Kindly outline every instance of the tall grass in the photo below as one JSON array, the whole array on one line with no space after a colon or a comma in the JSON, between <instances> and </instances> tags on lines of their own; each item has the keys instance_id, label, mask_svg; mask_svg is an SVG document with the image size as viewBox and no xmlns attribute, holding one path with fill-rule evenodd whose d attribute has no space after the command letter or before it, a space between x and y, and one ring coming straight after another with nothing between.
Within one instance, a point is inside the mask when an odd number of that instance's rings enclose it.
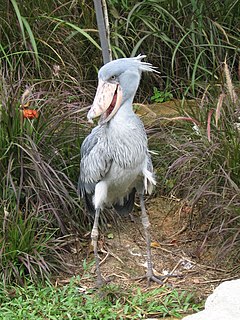
<instances>
[{"instance_id":1,"label":"tall grass","mask_svg":"<svg viewBox=\"0 0 240 320\"><path fill-rule=\"evenodd\" d=\"M61 238L84 227L84 218L82 208L77 198L75 186L78 178L79 162L79 149L87 129L85 117L86 108L92 99L98 69L102 63L95 18L95 13L92 1L29 1L10 0L0 3L0 200L0 274L5 283L15 281L22 283L26 274L33 280L40 276L44 278L54 271L58 260L62 262L60 253L68 242ZM199 97L208 92L209 84L223 84L224 73L220 63L226 58L234 81L238 78L239 36L239 1L232 2L228 1L167 1L145 0L137 3L131 0L109 0L108 5L111 30L111 41L114 58L144 53L148 55L148 59L160 69L161 75L151 79L144 76L143 83L144 90L138 93L142 100L151 94L153 86L161 90L172 91L175 97ZM214 172L219 172L219 180L214 180L214 184L222 187L216 192L221 194L222 190L231 190L226 201L226 211L236 210L237 197L229 195L238 185L238 145L237 130L232 124L233 113L230 107L233 103L224 99L225 110L219 101L218 108L221 112L215 125L210 110L216 106L201 109L195 116L199 122L207 124L199 129L204 131L204 135L193 143L188 137L199 137L193 132L180 135L175 143L181 145L186 137L185 150L178 161L186 163L189 173L193 170L188 165L195 163L198 168L205 168L203 180ZM169 169L169 181L179 182L187 178L186 172L180 167L180 175L176 175L177 162ZM201 161L208 155L213 155L210 167L198 162L193 152L201 152ZM24 108L36 110L39 114L38 118L28 119L24 117ZM227 130L231 138L231 146L224 130ZM188 195L189 190L181 185L184 194ZM217 159L213 154L213 150L219 150ZM236 220L229 214L229 223ZM229 155L226 162L223 150ZM185 151L190 158L184 159ZM192 194L193 203L198 202Z\"/></svg>"},{"instance_id":2,"label":"tall grass","mask_svg":"<svg viewBox=\"0 0 240 320\"><path fill-rule=\"evenodd\" d=\"M113 52L116 57L134 55L138 52L145 53L154 65L159 66L162 75L147 81L144 91L152 90L153 85L162 91L172 92L175 97L182 99L197 98L197 107L188 107L184 104L180 111L181 119L188 118L196 122L175 122L172 128L168 125L161 128L158 126L151 128L151 139L152 147L158 149L160 157L154 156L155 166L160 177L166 176L163 188L167 191L187 199L193 207L197 206L203 216L209 220L209 226L203 240L217 233L222 243L219 258L231 251L239 261L239 253L236 249L239 244L239 163L239 104L234 91L233 81L238 84L240 79L239 68L239 34L240 1L220 1L216 0L206 1L195 0L189 1L144 1L136 2L129 0L118 1L109 0L109 5L111 16L111 23ZM194 221L201 224L201 219Z\"/></svg>"},{"instance_id":3,"label":"tall grass","mask_svg":"<svg viewBox=\"0 0 240 320\"><path fill-rule=\"evenodd\" d=\"M227 64L224 67L227 82L222 88L222 93L216 92L216 100L212 97L212 101L204 104L200 103L195 108L186 110L184 115L193 118L196 123L182 123L173 127L165 128L160 138L158 132L154 134L161 139L166 149L161 159L165 158L165 190L171 194L186 200L194 213L189 215L189 221L194 229L198 231L198 235L202 240L202 245L199 254L199 258L205 249L206 239L218 239L217 262L225 260L227 266L232 267L240 258L238 249L240 240L239 230L240 224L239 206L240 202L240 157L239 104Z\"/></svg>"},{"instance_id":4,"label":"tall grass","mask_svg":"<svg viewBox=\"0 0 240 320\"><path fill-rule=\"evenodd\" d=\"M112 43L115 56L134 55L138 52L145 53L154 65L159 66L161 73L161 78L158 85L162 91L167 85L169 90L173 90L176 96L181 98L184 93L187 97L202 94L207 82L221 82L222 78L221 62L228 56L228 61L234 80L238 77L239 51L239 27L238 22L240 14L239 1L220 1L216 0L206 1L195 0L189 1L157 1L153 0L137 2L131 0L121 1L109 0L112 25Z\"/></svg>"},{"instance_id":5,"label":"tall grass","mask_svg":"<svg viewBox=\"0 0 240 320\"><path fill-rule=\"evenodd\" d=\"M42 1L37 1L33 3L22 3L16 0L7 1L7 6L0 5L1 20L0 24L1 42L0 51L2 59L4 57L10 68L14 67L12 66L10 57L21 51L21 60L24 60L26 64L31 62L33 77L44 77L49 75L50 69L55 63L66 69L67 67L68 72L79 79L86 78L89 70L92 74L100 60L100 54L95 56L96 50L100 52L100 47L96 40L97 32L94 21L94 11L90 3L84 2L77 4L73 2L59 1L52 1L50 4ZM83 75L82 65L86 70ZM95 57L95 62L90 58Z\"/></svg>"},{"instance_id":6,"label":"tall grass","mask_svg":"<svg viewBox=\"0 0 240 320\"><path fill-rule=\"evenodd\" d=\"M71 85L65 85L61 77L38 81L24 90L28 73L27 66L21 65L26 75L21 75L20 67L10 71L7 67L1 69L1 80L0 145L1 156L0 161L0 178L1 182L0 195L0 220L1 228L0 232L1 254L1 274L5 282L9 282L14 279L21 282L27 274L32 279L38 279L39 273L44 277L49 275L56 265L63 269L63 264L51 262L60 258L59 251L63 251L64 246L63 242L58 246L59 240L62 236L81 229L83 224L81 207L77 199L76 186L78 175L80 145L84 129L84 122L81 117L82 112L79 106L85 101L85 93L81 103L78 95L83 89L71 80ZM39 112L38 118L32 119L24 118L23 106ZM16 76L20 77L16 83Z\"/></svg>"},{"instance_id":7,"label":"tall grass","mask_svg":"<svg viewBox=\"0 0 240 320\"><path fill-rule=\"evenodd\" d=\"M184 93L187 97L202 95L207 83L221 82L223 75L220 65L227 55L228 63L234 79L239 79L238 69L239 61L239 28L238 23L240 14L239 1L199 0L185 1L167 1L145 0L137 3L132 0L125 0L119 1L107 0L111 35L111 42L114 58L142 53L147 54L150 61L160 69L162 75L151 80L150 84L157 86L162 90L166 88L173 91L176 97L181 97ZM34 68L40 68L42 75L49 74L49 65L58 64L78 79L92 79L96 70L102 63L93 3L89 0L79 3L72 1L52 1L50 5L40 1L22 5L16 0L8 1L7 10L1 8L1 17L2 53L7 57L14 43L18 51L24 51L23 55L29 62L29 56L34 62ZM147 78L145 89L149 94L152 89Z\"/></svg>"},{"instance_id":8,"label":"tall grass","mask_svg":"<svg viewBox=\"0 0 240 320\"><path fill-rule=\"evenodd\" d=\"M31 3L23 7L18 1L10 0L6 10L2 11L0 28L2 36L0 51L0 99L0 179L1 183L0 194L0 250L1 254L0 275L5 284L15 281L23 284L26 276L34 281L48 277L53 271L66 269L67 263L63 263L64 250L68 247L68 237L73 232L79 232L84 226L82 209L75 191L79 172L79 152L85 129L85 109L91 90L91 84L83 86L81 82L85 76L82 71L76 52L75 41L79 40L82 50L86 50L89 43L98 48L97 42L83 29L72 24L71 20L66 21L64 16L54 16L59 11L63 14L72 10L70 3L58 6L57 2L44 9L50 10L47 17L43 7L47 4L39 3L39 8ZM31 119L24 117L25 111L31 109L38 113L38 117Z\"/></svg>"}]
</instances>

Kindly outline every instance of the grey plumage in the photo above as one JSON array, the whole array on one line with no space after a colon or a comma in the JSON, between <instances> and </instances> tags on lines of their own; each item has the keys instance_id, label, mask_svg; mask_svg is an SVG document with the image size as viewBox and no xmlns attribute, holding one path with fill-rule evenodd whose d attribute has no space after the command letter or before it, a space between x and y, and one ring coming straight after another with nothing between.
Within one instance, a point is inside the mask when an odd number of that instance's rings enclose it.
<instances>
[{"instance_id":1,"label":"grey plumage","mask_svg":"<svg viewBox=\"0 0 240 320\"><path fill-rule=\"evenodd\" d=\"M123 112L120 108L114 118L108 123L95 127L90 134L84 141L81 148L81 158L79 184L79 189L83 197L93 195L96 184L100 181L105 180L111 190L109 195L102 205L110 205L123 203L123 198L128 196L134 188L139 192L143 192L144 184L144 175L146 179L150 178L150 184L154 184L153 171L150 156L148 152L146 132L142 123L138 116L132 111L132 100L139 83L141 72L142 70L153 71L153 67L149 64L140 61L140 57L135 58L126 58L113 61L104 66L99 72L99 76L105 80L111 78L113 75L118 76L127 72L135 74L134 80L133 91L130 97L125 94L127 105ZM125 82L126 89L125 93L129 88L129 82ZM120 85L124 88L124 83ZM148 169L148 175L146 175Z\"/></svg>"},{"instance_id":2,"label":"grey plumage","mask_svg":"<svg viewBox=\"0 0 240 320\"><path fill-rule=\"evenodd\" d=\"M140 61L145 56L139 56L135 58L126 58L120 59L110 62L102 67L99 72L99 84L93 104L88 114L88 120L101 115L99 125L93 129L90 135L86 137L81 147L81 157L79 183L79 190L81 195L85 200L85 204L88 211L95 215L92 237L94 244L94 252L97 266L98 278L98 282L101 283L101 275L99 265L97 250L98 226L98 219L100 211L107 207L113 206L120 213L128 213L132 210L136 191L139 194L142 212L142 219L144 228L146 233L148 264L148 271L147 278L157 280L153 274L150 251L150 240L148 230L150 224L147 217L144 205L143 196L144 192L151 193L155 181L151 159L148 149L147 137L143 124L137 115L133 112L132 105L133 99L139 84L142 71L155 71L155 69L151 64Z\"/></svg>"},{"instance_id":3,"label":"grey plumage","mask_svg":"<svg viewBox=\"0 0 240 320\"><path fill-rule=\"evenodd\" d=\"M135 188L139 192L143 192L144 184L144 172L147 168L152 170L151 162L147 147L147 140L145 131L139 118L133 112L127 123L122 122L121 126L114 123L114 130L112 127L112 122L116 122L112 119L111 125L107 124L96 127L88 137L84 141L81 148L81 160L79 185L82 196L94 194L95 187L98 182L105 179L111 189L109 196L105 200L103 204L109 206L116 203L120 204L127 195Z\"/></svg>"}]
</instances>

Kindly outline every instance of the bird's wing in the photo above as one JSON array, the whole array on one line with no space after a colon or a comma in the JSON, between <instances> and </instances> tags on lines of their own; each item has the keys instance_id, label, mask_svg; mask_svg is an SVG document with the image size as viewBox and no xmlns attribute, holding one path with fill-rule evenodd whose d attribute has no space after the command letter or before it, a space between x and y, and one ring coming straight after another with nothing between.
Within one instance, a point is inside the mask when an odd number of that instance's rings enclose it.
<instances>
[{"instance_id":1,"label":"bird's wing","mask_svg":"<svg viewBox=\"0 0 240 320\"><path fill-rule=\"evenodd\" d=\"M107 148L106 141L107 141L105 132L104 127L97 126L99 127L94 128L90 135L86 137L82 144L81 149L81 153L80 172L78 188L82 196L86 193L93 194L96 183L100 181L106 175L109 170L111 166L112 160Z\"/></svg>"}]
</instances>

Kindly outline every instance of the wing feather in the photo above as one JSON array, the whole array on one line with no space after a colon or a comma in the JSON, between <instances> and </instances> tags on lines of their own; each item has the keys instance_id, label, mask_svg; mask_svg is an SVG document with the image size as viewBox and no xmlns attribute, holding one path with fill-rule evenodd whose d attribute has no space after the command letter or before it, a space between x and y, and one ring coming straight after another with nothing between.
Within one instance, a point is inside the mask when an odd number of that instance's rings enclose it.
<instances>
[{"instance_id":1,"label":"wing feather","mask_svg":"<svg viewBox=\"0 0 240 320\"><path fill-rule=\"evenodd\" d=\"M111 157L108 152L106 142L107 140L105 131L103 127L98 126L92 130L91 134L83 141L81 148L81 152L80 173L78 187L82 197L86 192L92 194L94 190L96 183L100 181L106 175L109 170L111 166L112 161Z\"/></svg>"}]
</instances>

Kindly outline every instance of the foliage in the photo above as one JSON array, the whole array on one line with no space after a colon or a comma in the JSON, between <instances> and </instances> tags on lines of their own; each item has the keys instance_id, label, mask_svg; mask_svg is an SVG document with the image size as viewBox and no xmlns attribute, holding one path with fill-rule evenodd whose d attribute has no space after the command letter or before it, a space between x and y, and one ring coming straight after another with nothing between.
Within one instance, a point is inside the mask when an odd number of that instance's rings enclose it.
<instances>
[{"instance_id":1,"label":"foliage","mask_svg":"<svg viewBox=\"0 0 240 320\"><path fill-rule=\"evenodd\" d=\"M67 238L61 238L72 232L79 232L84 225L84 218L77 194L76 189L79 167L79 152L85 129L84 112L81 107L86 104L91 89L86 90L80 83L78 70L79 66L65 50L70 50L70 46L66 46L58 52L54 45L59 39L63 40L62 34L64 27L72 27L67 23L58 34L62 21L57 21L49 17L41 17L44 3L31 7L33 3L28 3L28 7L20 6L17 1L13 0L8 3L7 12L2 12L0 29L2 36L0 51L0 168L0 250L1 254L0 265L0 276L5 284L15 282L23 284L26 277L34 281L47 278L53 271L66 269L61 255L67 247ZM37 29L35 14L39 14L37 24L44 20L46 31L41 37L44 28ZM93 44L93 40L75 28L74 30ZM49 26L53 28L54 22L56 31L49 36ZM37 113L38 117L29 117L29 111ZM71 63L71 70L65 67ZM70 59L64 61L64 55Z\"/></svg>"},{"instance_id":2,"label":"foliage","mask_svg":"<svg viewBox=\"0 0 240 320\"><path fill-rule=\"evenodd\" d=\"M233 72L234 79L239 78L238 72L239 40L239 22L240 10L239 1L225 1L213 0L209 1L197 0L189 1L185 0L179 1L174 0L170 1L145 0L138 2L131 0L125 0L121 1L109 0L109 6L113 52L116 57L135 55L140 52L148 55L148 59L161 70L161 76L157 79L162 91L168 85L175 89L175 97L202 95L205 88L205 82L222 82L222 72L220 65L227 55L229 67ZM146 91L149 86L149 79L146 83ZM151 78L150 83L154 83Z\"/></svg>"},{"instance_id":3,"label":"foliage","mask_svg":"<svg viewBox=\"0 0 240 320\"><path fill-rule=\"evenodd\" d=\"M173 96L170 92L164 91L160 91L155 87L153 87L153 95L151 97L151 101L157 102L160 103L168 101L172 99L173 97Z\"/></svg>"},{"instance_id":4,"label":"foliage","mask_svg":"<svg viewBox=\"0 0 240 320\"><path fill-rule=\"evenodd\" d=\"M183 313L197 311L199 307L194 301L192 295L185 292L178 292L175 290L169 290L165 288L157 289L143 293L139 290L136 292L125 292L122 288L110 286L105 288L100 297L96 294L82 290L81 285L74 278L68 285L61 287L54 287L49 283L44 287L30 285L24 288L20 287L10 287L0 291L0 299L1 305L0 310L2 317L15 319L19 318L30 319L48 318L49 319L86 319L125 319L131 317L131 319L142 319L149 317L172 315L179 317Z\"/></svg>"},{"instance_id":5,"label":"foliage","mask_svg":"<svg viewBox=\"0 0 240 320\"><path fill-rule=\"evenodd\" d=\"M202 95L205 88L205 82L221 82L222 78L221 62L227 57L234 79L238 78L239 28L238 24L240 12L239 0L233 1L226 1L212 0L208 2L202 0L182 1L172 1L144 0L137 3L132 0L117 1L113 0L107 0L110 25L112 50L114 58L133 55L140 53L147 54L148 58L161 72L161 76L150 77L145 74L143 83L145 91L150 94L153 86L160 87L160 91L164 91L166 86L173 88L175 97ZM0 28L2 36L0 52L12 68L9 57L16 52L21 51L25 62L32 65L33 75L48 76L54 64L58 65L78 80L96 78L96 71L102 63L98 42L98 37L93 2L88 0L79 3L75 1L53 1L47 4L39 0L34 2L22 5L16 0L8 1L7 10L0 6L1 20Z\"/></svg>"},{"instance_id":6,"label":"foliage","mask_svg":"<svg viewBox=\"0 0 240 320\"><path fill-rule=\"evenodd\" d=\"M240 217L239 212L240 196L240 159L239 104L230 76L229 70L226 63L224 68L227 80L227 84L223 87L218 99L214 100L212 95L207 97L213 101L206 103L202 101L193 108L182 110L189 119L194 119L195 122L182 123L171 128L165 128L165 143L168 142L168 148L163 155L167 164L168 170L166 174L166 179L168 192L178 197L186 199L195 213L189 216L192 226L194 219L196 228L201 235L201 229L205 226L204 232L202 233L203 243L201 250L203 250L206 239L211 238L213 234L218 237L220 243L218 252L219 258L228 257L228 266L230 261L239 262L240 257L238 248L240 239L239 235ZM208 221L207 226L201 221Z\"/></svg>"},{"instance_id":7,"label":"foliage","mask_svg":"<svg viewBox=\"0 0 240 320\"><path fill-rule=\"evenodd\" d=\"M1 20L0 27L1 36L0 59L4 59L11 71L16 66L11 59L16 53L21 53L17 62L24 61L26 66L30 66L32 77L46 77L50 75L54 64L65 70L78 80L87 77L89 71L94 74L96 66L92 59L96 53L96 49L101 50L98 44L94 39L97 32L94 25L95 17L92 5L86 2L82 2L78 4L70 1L53 1L49 3L42 1L29 2L22 5L20 1L14 0L9 0L6 8L5 4L0 5ZM99 63L98 55L94 60ZM83 75L82 64L85 70ZM84 58L84 63L79 62ZM79 15L80 17L80 27L79 24Z\"/></svg>"},{"instance_id":8,"label":"foliage","mask_svg":"<svg viewBox=\"0 0 240 320\"><path fill-rule=\"evenodd\" d=\"M32 216L26 212L13 212L9 213L4 207L4 217L2 222L3 228L0 233L1 237L1 255L0 264L1 280L5 285L8 283L17 282L23 285L26 280L26 276L33 281L37 281L44 280L49 277L52 271L63 270L65 269L60 253L63 251L62 247L65 242L64 240L53 236L57 233L47 222L43 223L39 217ZM61 268L59 264L61 261Z\"/></svg>"},{"instance_id":9,"label":"foliage","mask_svg":"<svg viewBox=\"0 0 240 320\"><path fill-rule=\"evenodd\" d=\"M47 275L55 268L51 262L53 256L59 259L58 248L58 238L74 230L78 232L83 225L83 217L76 190L79 162L79 152L84 130L84 123L81 118L83 113L79 108L79 95L84 89L72 82L66 85L61 77L38 81L24 90L26 79L21 77L16 84L14 78L20 71L20 66L10 72L8 68L2 68L1 72L2 76L0 81L2 101L0 119L1 124L0 129L0 178L1 182L0 195L0 239L2 256L0 269L2 278L7 282L13 281L14 274L18 283L25 275L29 275L32 279L37 279L39 273ZM39 117L31 119L24 118L21 106L28 105L32 109L38 110ZM63 74L64 79L67 80L67 75ZM27 66L24 73L28 73Z\"/></svg>"},{"instance_id":10,"label":"foliage","mask_svg":"<svg viewBox=\"0 0 240 320\"><path fill-rule=\"evenodd\" d=\"M0 51L0 238L0 272L5 284L14 281L22 283L25 275L32 279L45 278L55 269L57 259L62 266L60 253L68 242L61 237L86 227L84 215L76 193L79 165L79 149L87 128L85 120L86 108L91 102L98 69L102 64L94 11L92 1L29 1L10 0L0 3L0 32L1 36ZM153 87L157 87L160 93L157 99L167 98L166 86L176 98L201 97L208 96L209 83L223 86L224 73L221 64L226 57L234 80L239 79L239 1L169 1L145 0L136 3L132 0L108 1L112 49L115 58L146 52L149 61L159 68L161 75L143 76L143 90L138 92L141 100L150 95ZM186 110L202 125L197 128L200 133L193 131L191 125L175 126L170 133L158 127L150 129L152 139L161 136L162 145L168 151L155 160L157 171L164 175L169 164L167 188L180 193L190 199L193 204L201 203L203 211L211 204L210 214L216 223L208 228L211 233L218 226L218 232L224 233L225 249L238 241L235 223L238 219L239 153L238 129L234 126L239 112L230 107L234 105L231 100L225 100L217 126L213 120L213 110L217 109L213 101L196 110ZM23 116L25 109L37 112L39 116L31 119Z\"/></svg>"}]
</instances>

